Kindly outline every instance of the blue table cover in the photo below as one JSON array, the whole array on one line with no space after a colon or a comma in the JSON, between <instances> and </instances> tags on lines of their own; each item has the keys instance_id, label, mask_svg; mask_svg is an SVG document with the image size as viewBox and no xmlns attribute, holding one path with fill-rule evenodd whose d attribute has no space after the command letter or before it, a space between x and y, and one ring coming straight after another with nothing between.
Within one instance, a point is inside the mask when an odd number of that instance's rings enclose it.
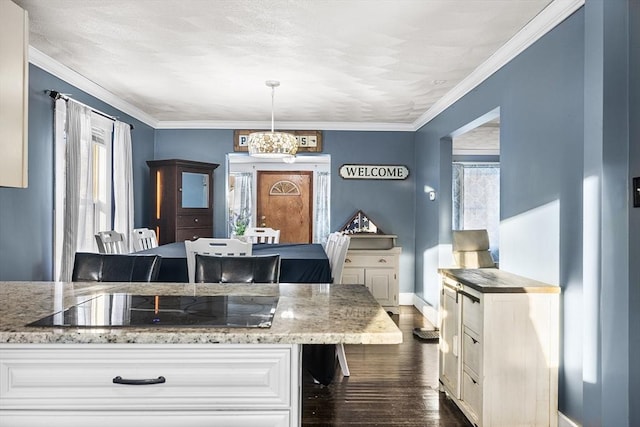
<instances>
[{"instance_id":1,"label":"blue table cover","mask_svg":"<svg viewBox=\"0 0 640 427\"><path fill-rule=\"evenodd\" d=\"M321 244L253 244L252 255L268 255L279 254L281 260L280 283L331 283L331 272L328 258ZM188 282L188 277L185 246L183 242L174 242L143 251L137 252L143 254L154 254L163 257L157 282Z\"/></svg>"}]
</instances>

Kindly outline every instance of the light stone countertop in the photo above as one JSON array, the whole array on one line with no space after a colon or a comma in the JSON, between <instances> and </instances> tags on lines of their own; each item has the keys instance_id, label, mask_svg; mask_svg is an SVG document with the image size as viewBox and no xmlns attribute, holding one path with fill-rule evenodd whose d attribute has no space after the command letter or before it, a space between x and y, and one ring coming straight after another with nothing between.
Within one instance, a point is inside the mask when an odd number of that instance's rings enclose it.
<instances>
[{"instance_id":1,"label":"light stone countertop","mask_svg":"<svg viewBox=\"0 0 640 427\"><path fill-rule=\"evenodd\" d=\"M0 282L0 345L4 343L29 344L106 343L171 344L197 344L218 343L251 344L261 343L270 344L397 344L402 342L402 334L391 318L363 285L297 284L281 284L277 285L148 283L116 283ZM141 295L277 295L279 299L272 326L268 328L172 327L151 326L141 327L80 328L72 327L31 327L25 325L103 293L126 293Z\"/></svg>"}]
</instances>

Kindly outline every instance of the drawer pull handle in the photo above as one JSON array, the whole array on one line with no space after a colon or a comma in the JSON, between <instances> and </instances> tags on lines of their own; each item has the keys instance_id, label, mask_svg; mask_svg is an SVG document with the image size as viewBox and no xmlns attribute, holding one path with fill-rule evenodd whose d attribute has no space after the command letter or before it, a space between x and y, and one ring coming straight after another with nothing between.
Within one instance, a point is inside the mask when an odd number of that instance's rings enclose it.
<instances>
[{"instance_id":1,"label":"drawer pull handle","mask_svg":"<svg viewBox=\"0 0 640 427\"><path fill-rule=\"evenodd\" d=\"M381 263L387 263L387 260L383 258L384 259L379 259L378 262Z\"/></svg>"},{"instance_id":2,"label":"drawer pull handle","mask_svg":"<svg viewBox=\"0 0 640 427\"><path fill-rule=\"evenodd\" d=\"M199 222L199 219L198 218L194 218L194 222L197 223Z\"/></svg>"},{"instance_id":3,"label":"drawer pull handle","mask_svg":"<svg viewBox=\"0 0 640 427\"><path fill-rule=\"evenodd\" d=\"M165 377L161 376L155 379L125 379L120 376L116 376L113 380L113 383L117 384L134 385L144 385L159 384L167 382L166 381Z\"/></svg>"},{"instance_id":4,"label":"drawer pull handle","mask_svg":"<svg viewBox=\"0 0 640 427\"><path fill-rule=\"evenodd\" d=\"M471 382L472 380L473 384L477 384L477 381L472 378L471 377Z\"/></svg>"},{"instance_id":5,"label":"drawer pull handle","mask_svg":"<svg viewBox=\"0 0 640 427\"><path fill-rule=\"evenodd\" d=\"M473 338L471 338L473 344L477 344L478 342L479 341Z\"/></svg>"},{"instance_id":6,"label":"drawer pull handle","mask_svg":"<svg viewBox=\"0 0 640 427\"><path fill-rule=\"evenodd\" d=\"M474 303L480 303L480 299L477 297L464 291L460 290L458 290L458 293L468 298Z\"/></svg>"},{"instance_id":7,"label":"drawer pull handle","mask_svg":"<svg viewBox=\"0 0 640 427\"><path fill-rule=\"evenodd\" d=\"M345 263L351 263L352 261L348 258L346 258L345 261Z\"/></svg>"}]
</instances>

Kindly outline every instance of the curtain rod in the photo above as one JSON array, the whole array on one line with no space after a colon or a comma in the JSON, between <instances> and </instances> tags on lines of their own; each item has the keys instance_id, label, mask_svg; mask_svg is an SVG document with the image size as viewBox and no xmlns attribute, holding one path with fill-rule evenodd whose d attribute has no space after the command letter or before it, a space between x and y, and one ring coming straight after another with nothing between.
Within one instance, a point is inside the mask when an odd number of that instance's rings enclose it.
<instances>
[{"instance_id":1,"label":"curtain rod","mask_svg":"<svg viewBox=\"0 0 640 427\"><path fill-rule=\"evenodd\" d=\"M88 108L95 113L109 119L114 121L118 120L117 117L107 114L88 105L78 101L68 96L57 91L51 90L47 90L44 92L48 92L49 96L55 100L60 99L67 101L71 100ZM135 128L132 124L124 122L129 125L132 130Z\"/></svg>"}]
</instances>

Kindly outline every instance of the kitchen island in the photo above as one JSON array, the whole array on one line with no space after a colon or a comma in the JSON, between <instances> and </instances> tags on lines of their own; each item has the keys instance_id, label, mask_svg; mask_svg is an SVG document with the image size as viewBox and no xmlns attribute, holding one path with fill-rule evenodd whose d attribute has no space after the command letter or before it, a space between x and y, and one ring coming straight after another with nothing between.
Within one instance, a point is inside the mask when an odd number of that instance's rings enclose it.
<instances>
[{"instance_id":1,"label":"kitchen island","mask_svg":"<svg viewBox=\"0 0 640 427\"><path fill-rule=\"evenodd\" d=\"M85 424L95 426L120 425L187 426L219 425L232 426L300 426L301 364L302 344L396 344L402 342L402 333L363 285L296 284L256 285L215 284L0 282L0 425L61 426ZM135 326L105 327L25 326L39 319L94 299L101 294L121 294L157 296L277 296L278 300L271 327Z\"/></svg>"}]
</instances>

